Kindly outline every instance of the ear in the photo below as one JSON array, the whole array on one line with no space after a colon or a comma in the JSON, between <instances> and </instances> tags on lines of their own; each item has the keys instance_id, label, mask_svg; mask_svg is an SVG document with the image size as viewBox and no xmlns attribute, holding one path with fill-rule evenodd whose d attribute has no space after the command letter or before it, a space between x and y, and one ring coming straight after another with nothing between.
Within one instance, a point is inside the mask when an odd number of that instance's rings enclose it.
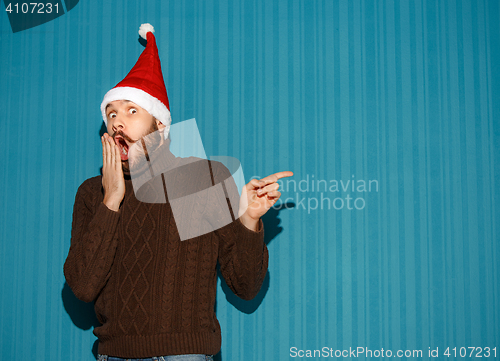
<instances>
[{"instance_id":1,"label":"ear","mask_svg":"<svg viewBox=\"0 0 500 361\"><path fill-rule=\"evenodd\" d=\"M156 119L156 123L159 131L160 130L161 130L165 128L166 126L160 121Z\"/></svg>"}]
</instances>

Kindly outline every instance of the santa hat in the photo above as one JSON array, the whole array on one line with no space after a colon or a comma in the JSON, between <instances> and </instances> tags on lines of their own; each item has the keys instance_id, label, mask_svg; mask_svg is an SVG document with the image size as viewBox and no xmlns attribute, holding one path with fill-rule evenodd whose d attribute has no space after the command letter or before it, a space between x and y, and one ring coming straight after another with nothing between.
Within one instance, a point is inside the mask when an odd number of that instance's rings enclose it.
<instances>
[{"instance_id":1,"label":"santa hat","mask_svg":"<svg viewBox=\"0 0 500 361\"><path fill-rule=\"evenodd\" d=\"M117 100L128 100L135 103L147 111L169 128L171 121L168 98L162 74L160 61L157 47L154 35L153 36L154 28L149 24L141 24L138 35L147 40L147 45L135 65L126 77L113 88L106 93L101 104L101 110L104 121L107 127L106 106L111 102Z\"/></svg>"}]
</instances>

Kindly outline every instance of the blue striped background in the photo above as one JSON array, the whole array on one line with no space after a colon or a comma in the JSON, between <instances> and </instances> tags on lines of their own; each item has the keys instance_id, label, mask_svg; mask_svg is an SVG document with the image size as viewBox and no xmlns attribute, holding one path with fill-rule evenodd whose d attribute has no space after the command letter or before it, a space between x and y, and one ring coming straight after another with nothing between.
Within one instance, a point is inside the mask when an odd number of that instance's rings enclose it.
<instances>
[{"instance_id":1,"label":"blue striped background","mask_svg":"<svg viewBox=\"0 0 500 361\"><path fill-rule=\"evenodd\" d=\"M297 184L302 180L377 180L378 192L330 192L294 190L291 182L281 199L294 199L278 210L271 210L264 220L270 256L269 275L258 298L249 302L239 300L223 285L218 291L217 312L222 328L223 345L219 360L289 360L291 346L300 349L367 347L373 350L421 349L426 360L429 347L443 352L446 347L496 347L500 354L499 230L500 128L500 4L497 0L401 1L110 1L82 0L69 13L45 24L13 35L6 14L0 14L0 87L3 100L0 133L4 150L1 158L0 223L0 360L26 359L33 355L46 360L91 360L93 342L91 309L75 302L64 285L62 267L69 248L73 199L80 182L99 173L102 162L99 135L102 123L99 108L104 93L121 80L134 64L143 48L138 41L137 27L146 21L154 25L174 123L196 117L207 155L229 155L241 160L247 180L283 170L292 170ZM307 204L323 197L344 197L362 197L367 204L362 210L307 208Z\"/></svg>"}]
</instances>

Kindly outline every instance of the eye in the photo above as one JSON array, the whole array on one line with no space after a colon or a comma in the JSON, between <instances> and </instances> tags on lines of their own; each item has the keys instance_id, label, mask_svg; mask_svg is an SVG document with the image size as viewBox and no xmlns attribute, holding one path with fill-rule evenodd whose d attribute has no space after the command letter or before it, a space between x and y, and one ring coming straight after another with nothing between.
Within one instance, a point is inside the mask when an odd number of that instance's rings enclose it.
<instances>
[{"instance_id":1,"label":"eye","mask_svg":"<svg viewBox=\"0 0 500 361\"><path fill-rule=\"evenodd\" d=\"M137 113L137 109L133 108L132 107L129 111L130 114L136 114Z\"/></svg>"},{"instance_id":2,"label":"eye","mask_svg":"<svg viewBox=\"0 0 500 361\"><path fill-rule=\"evenodd\" d=\"M110 112L108 115L108 118L112 119L112 118L116 117L116 113L113 111L114 112Z\"/></svg>"}]
</instances>

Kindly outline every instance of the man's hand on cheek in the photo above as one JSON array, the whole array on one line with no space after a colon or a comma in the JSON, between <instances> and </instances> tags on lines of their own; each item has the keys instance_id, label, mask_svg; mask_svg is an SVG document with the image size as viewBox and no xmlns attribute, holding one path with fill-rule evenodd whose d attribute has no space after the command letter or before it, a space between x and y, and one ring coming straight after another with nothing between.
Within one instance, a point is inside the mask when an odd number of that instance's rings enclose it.
<instances>
[{"instance_id":1,"label":"man's hand on cheek","mask_svg":"<svg viewBox=\"0 0 500 361\"><path fill-rule=\"evenodd\" d=\"M110 209L118 212L120 204L123 199L125 192L125 185L122 167L121 157L119 148L115 143L112 137L105 133L101 138L103 150L103 172L102 183L104 190L104 198L103 203Z\"/></svg>"}]
</instances>

